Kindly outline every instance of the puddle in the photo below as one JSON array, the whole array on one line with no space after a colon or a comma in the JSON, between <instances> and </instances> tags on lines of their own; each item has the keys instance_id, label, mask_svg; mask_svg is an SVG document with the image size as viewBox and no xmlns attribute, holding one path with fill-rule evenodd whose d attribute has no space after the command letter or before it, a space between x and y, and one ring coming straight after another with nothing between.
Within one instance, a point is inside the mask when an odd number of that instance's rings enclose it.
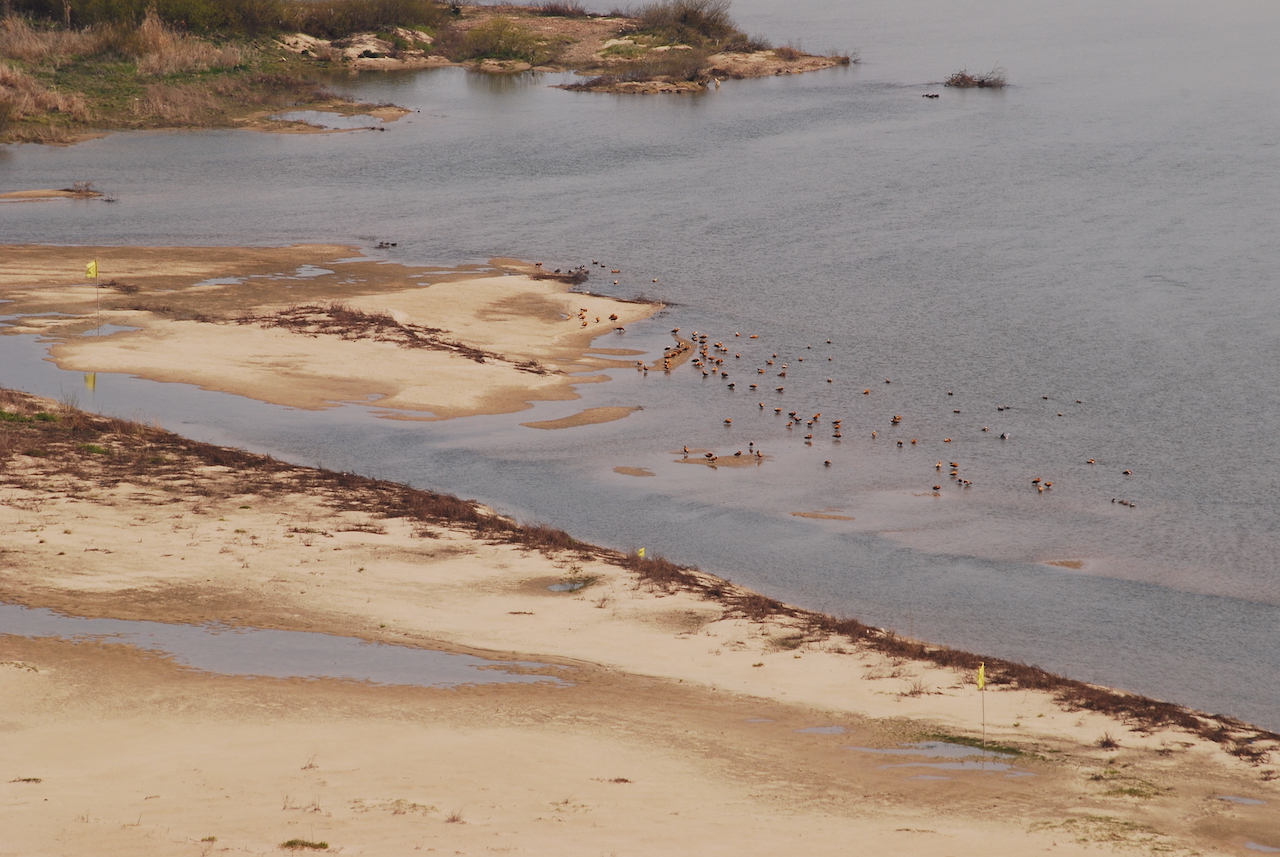
<instances>
[{"instance_id":1,"label":"puddle","mask_svg":"<svg viewBox=\"0 0 1280 857\"><path fill-rule=\"evenodd\" d=\"M847 730L842 726L835 725L831 726L812 727L796 730L797 733L804 734L826 734L833 735L844 734Z\"/></svg>"},{"instance_id":2,"label":"puddle","mask_svg":"<svg viewBox=\"0 0 1280 857\"><path fill-rule=\"evenodd\" d=\"M846 747L848 749L877 754L905 756L926 756L935 758L962 759L972 756L984 756L988 758L1000 758L1004 759L1015 758L1012 754L1001 753L969 746L939 741L928 741L901 745L901 749L892 749L857 747Z\"/></svg>"},{"instance_id":3,"label":"puddle","mask_svg":"<svg viewBox=\"0 0 1280 857\"><path fill-rule=\"evenodd\" d=\"M487 660L474 656L369 642L322 633L235 628L219 625L173 625L155 622L65 617L45 608L34 609L0 603L0 633L26 637L57 637L79 641L95 641L128 645L168 655L181 664L199 670L231 675L283 678L335 678L389 685L448 687L469 684L551 682L561 686L569 683L556 676L523 674L515 671L550 667L546 663Z\"/></svg>"},{"instance_id":4,"label":"puddle","mask_svg":"<svg viewBox=\"0 0 1280 857\"><path fill-rule=\"evenodd\" d=\"M584 581L567 581L547 586L548 590L556 592L575 592L586 588L591 583Z\"/></svg>"},{"instance_id":5,"label":"puddle","mask_svg":"<svg viewBox=\"0 0 1280 857\"><path fill-rule=\"evenodd\" d=\"M111 324L105 324L85 332L81 335L88 336L103 336L121 332L126 332L139 330L142 328L131 326L126 326Z\"/></svg>"},{"instance_id":6,"label":"puddle","mask_svg":"<svg viewBox=\"0 0 1280 857\"><path fill-rule=\"evenodd\" d=\"M1015 758L1009 754L941 741L929 741L905 744L896 749L882 748L848 747L844 749L883 755L902 756L920 756L953 760L944 762L913 761L881 766L887 768L904 768L921 767L949 771L973 771L989 773L1004 773L1008 778L1034 776L1031 772L1018 770L1010 764L993 760ZM910 779L929 779L929 775L921 775ZM945 777L932 777L936 779L949 779Z\"/></svg>"},{"instance_id":7,"label":"puddle","mask_svg":"<svg viewBox=\"0 0 1280 857\"><path fill-rule=\"evenodd\" d=\"M241 284L244 280L238 277L222 277L220 278L210 278L193 284L194 287L221 285L232 285Z\"/></svg>"},{"instance_id":8,"label":"puddle","mask_svg":"<svg viewBox=\"0 0 1280 857\"><path fill-rule=\"evenodd\" d=\"M312 278L336 273L332 270L312 265L301 265L295 272L294 277L299 278Z\"/></svg>"},{"instance_id":9,"label":"puddle","mask_svg":"<svg viewBox=\"0 0 1280 857\"><path fill-rule=\"evenodd\" d=\"M748 718L743 721L749 723L767 723L776 722L772 719L768 718Z\"/></svg>"},{"instance_id":10,"label":"puddle","mask_svg":"<svg viewBox=\"0 0 1280 857\"><path fill-rule=\"evenodd\" d=\"M0 324L9 325L16 321L26 318L44 318L65 317L69 318L78 317L74 314L54 311L48 312L11 314L0 316Z\"/></svg>"},{"instance_id":11,"label":"puddle","mask_svg":"<svg viewBox=\"0 0 1280 857\"><path fill-rule=\"evenodd\" d=\"M1230 795L1218 795L1215 797L1219 800L1232 802L1240 804L1253 806L1266 805L1266 801L1259 799Z\"/></svg>"},{"instance_id":12,"label":"puddle","mask_svg":"<svg viewBox=\"0 0 1280 857\"><path fill-rule=\"evenodd\" d=\"M278 121L301 122L324 129L347 130L373 127L383 125L382 121L376 117L368 114L346 115L321 111L308 111L302 110L273 115L271 119Z\"/></svg>"},{"instance_id":13,"label":"puddle","mask_svg":"<svg viewBox=\"0 0 1280 857\"><path fill-rule=\"evenodd\" d=\"M1246 849L1266 853L1280 853L1280 848L1263 845L1252 841L1247 841L1244 846Z\"/></svg>"}]
</instances>

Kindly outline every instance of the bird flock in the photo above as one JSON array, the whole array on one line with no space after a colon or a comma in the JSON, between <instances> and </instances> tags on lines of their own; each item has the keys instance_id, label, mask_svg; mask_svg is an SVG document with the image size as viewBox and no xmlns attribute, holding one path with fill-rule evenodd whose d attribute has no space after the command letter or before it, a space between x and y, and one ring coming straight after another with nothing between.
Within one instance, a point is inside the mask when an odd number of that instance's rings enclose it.
<instances>
[{"instance_id":1,"label":"bird flock","mask_svg":"<svg viewBox=\"0 0 1280 857\"><path fill-rule=\"evenodd\" d=\"M849 431L847 416L824 415L823 409L792 407L787 379L837 383L826 365L836 360L831 339L816 345L792 346L792 354L761 347L759 334L737 332L719 338L696 330L683 337L680 328L670 330L676 340L652 365L637 363L637 371L647 374L652 370L670 374L684 362L706 382L719 381L730 394L755 393L766 397L757 400L755 413L778 420L786 432L800 434L805 447L812 447L822 432L828 432L831 444L839 444ZM859 435L880 443L887 439L898 449L954 443L953 436L931 437L911 436L907 415L885 411L880 417L858 417L867 422ZM940 495L947 483L963 491L975 486L959 460L948 458L931 464L932 478L926 483L933 494ZM753 440L733 454L734 459L753 458L758 462L766 458L763 451ZM1002 443L1011 440L1010 431L993 432L991 426L974 424L971 431ZM1039 494L1052 492L1055 482L1037 475L1028 475L1029 488ZM714 452L705 452L702 459L713 466L723 460ZM872 386L860 391L869 403L877 400ZM722 424L727 429L740 428L731 417L723 417ZM1115 498L1111 502L1137 509L1137 502ZM996 405L997 414L1014 410L1012 405ZM965 407L951 407L952 415L964 417ZM893 384L893 378L884 378L880 388ZM822 460L824 469L834 466L830 459ZM1124 469L1123 476L1133 476L1132 469ZM684 456L689 458L689 446L684 446ZM1096 466L1096 458L1083 463ZM1083 406L1083 400L1075 399L1075 405ZM946 396L955 396L954 391L946 390ZM1057 418L1066 413L1055 411Z\"/></svg>"},{"instance_id":2,"label":"bird flock","mask_svg":"<svg viewBox=\"0 0 1280 857\"><path fill-rule=\"evenodd\" d=\"M650 364L638 360L634 368L644 375L657 370L669 375L685 363L706 382L719 381L730 394L752 393L766 398L757 401L756 413L762 416L771 413L789 434L801 431L804 447L812 447L820 432L829 431L830 443L840 444L846 433L846 417L824 416L823 411L791 406L794 393L788 394L788 379L798 374L811 381L815 377L834 388L838 379L813 368L835 362L832 339L817 345L791 346L792 354L762 346L760 334L736 332L718 337L695 330L683 337L679 326L670 331L677 344L665 347L661 356ZM861 434L874 442L884 435L899 435L891 441L899 449L955 442L952 436L924 438L903 430L910 421L904 413L887 413L870 417ZM930 492L939 496L947 483L962 491L974 488L974 482L963 470L960 460L938 460L931 466ZM767 456L753 440L730 455L734 464L761 463ZM713 467L725 461L715 451L691 451L687 445L683 447L684 460L700 461ZM1041 495L1052 492L1055 483L1038 475L1027 475L1030 489ZM584 328L590 325L589 311L583 307L575 317ZM1137 502L1113 497L1111 503L1137 509ZM593 259L592 264L618 275L622 270ZM875 402L874 385L860 390L868 402ZM992 436L991 425L974 425L975 433ZM993 435L1000 442L1009 442L1012 433L1004 430ZM724 429L735 430L734 417L723 417ZM1015 409L1010 405L995 405L996 412L1002 414ZM952 416L964 416L965 407L951 407ZM884 378L880 387L893 384L893 378ZM834 466L830 459L822 460L824 469ZM1132 468L1121 471L1123 476L1133 476ZM1094 457L1083 463L1096 466ZM1057 417L1065 417L1065 411L1055 411ZM619 326L614 329L623 334L626 328ZM1075 405L1083 406L1083 401L1076 398ZM947 397L954 396L954 391L946 390ZM1042 395L1041 400L1050 401L1049 395ZM702 459L689 459L699 453Z\"/></svg>"}]
</instances>

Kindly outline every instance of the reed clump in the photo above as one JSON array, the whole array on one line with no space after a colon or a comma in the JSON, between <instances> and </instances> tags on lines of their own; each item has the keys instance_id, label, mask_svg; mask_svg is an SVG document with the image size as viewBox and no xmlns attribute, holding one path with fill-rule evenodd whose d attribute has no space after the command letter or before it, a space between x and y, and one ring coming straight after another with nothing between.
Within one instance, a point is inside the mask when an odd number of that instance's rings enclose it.
<instances>
[{"instance_id":1,"label":"reed clump","mask_svg":"<svg viewBox=\"0 0 1280 857\"><path fill-rule=\"evenodd\" d=\"M960 88L1001 88L1007 85L1007 77L1004 68L997 67L988 72L977 74L970 73L965 68L953 74L944 81L945 86Z\"/></svg>"}]
</instances>

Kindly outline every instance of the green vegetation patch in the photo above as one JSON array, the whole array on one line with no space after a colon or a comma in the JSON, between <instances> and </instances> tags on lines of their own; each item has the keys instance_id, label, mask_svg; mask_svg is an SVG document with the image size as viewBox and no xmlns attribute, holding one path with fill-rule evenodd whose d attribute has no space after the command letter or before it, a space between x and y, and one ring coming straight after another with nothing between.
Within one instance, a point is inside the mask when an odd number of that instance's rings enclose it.
<instances>
[{"instance_id":1,"label":"green vegetation patch","mask_svg":"<svg viewBox=\"0 0 1280 857\"><path fill-rule=\"evenodd\" d=\"M548 39L509 18L499 16L461 33L448 32L440 40L441 50L453 61L482 60L486 59L527 62L532 65L545 65L555 60L565 45L564 39Z\"/></svg>"},{"instance_id":2,"label":"green vegetation patch","mask_svg":"<svg viewBox=\"0 0 1280 857\"><path fill-rule=\"evenodd\" d=\"M1041 758L1035 754L1007 745L968 736L963 736L946 733L937 732L926 735L924 740L938 741L980 749L984 749L990 752L1018 757L1031 758Z\"/></svg>"},{"instance_id":3,"label":"green vegetation patch","mask_svg":"<svg viewBox=\"0 0 1280 857\"><path fill-rule=\"evenodd\" d=\"M280 843L279 848L287 850L328 850L329 844L325 841L311 841L298 838L294 838Z\"/></svg>"}]
</instances>

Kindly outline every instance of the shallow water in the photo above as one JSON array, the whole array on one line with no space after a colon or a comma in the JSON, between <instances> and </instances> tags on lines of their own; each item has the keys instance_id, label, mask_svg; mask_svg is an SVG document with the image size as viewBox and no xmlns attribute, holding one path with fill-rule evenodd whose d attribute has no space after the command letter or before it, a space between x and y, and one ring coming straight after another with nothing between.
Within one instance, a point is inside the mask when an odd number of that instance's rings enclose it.
<instances>
[{"instance_id":1,"label":"shallow water","mask_svg":"<svg viewBox=\"0 0 1280 857\"><path fill-rule=\"evenodd\" d=\"M941 741L910 742L897 748L872 748L851 746L844 749L868 753L894 756L940 758L949 760L942 762L911 761L882 766L888 768L909 768L922 767L950 771L973 771L991 773L1001 773L1010 778L1034 775L1029 772L1019 770L1012 765L994 759L1013 759L1013 755ZM912 779L947 779L946 777L926 776L913 777Z\"/></svg>"},{"instance_id":2,"label":"shallow water","mask_svg":"<svg viewBox=\"0 0 1280 857\"><path fill-rule=\"evenodd\" d=\"M178 663L195 669L231 675L288 678L334 678L381 684L450 687L467 684L549 682L565 684L558 676L511 672L515 669L546 669L548 665L530 662L487 660L472 656L364 641L320 633L241 628L213 624L200 626L138 621L67 617L49 609L0 604L0 634L28 637L54 637L133 646L170 657Z\"/></svg>"},{"instance_id":3,"label":"shallow water","mask_svg":"<svg viewBox=\"0 0 1280 857\"><path fill-rule=\"evenodd\" d=\"M104 376L80 402L227 443L456 492L619 548L647 547L796 602L1280 728L1280 663L1280 455L1267 438L1280 412L1280 307L1277 303L1280 113L1274 88L1280 8L1254 1L1223 9L1148 0L1031 6L1000 0L974 5L739 1L734 12L744 28L814 48L860 48L863 65L797 77L730 83L702 97L626 98L550 90L557 77L486 78L453 70L339 80L363 96L419 109L378 134L268 135L227 132L116 135L67 149L12 147L0 153L0 189L59 186L88 179L120 200L115 206L66 200L0 209L2 240L80 243L398 242L370 255L437 266L507 255L574 264L598 258L624 273L593 278L589 289L673 301L664 316L601 343L660 351L670 327L705 330L731 347L735 392L687 367L668 377L621 372L576 403L544 403L522 414L426 425L372 421L364 407L303 414L182 387ZM33 338L0 337L0 382L57 396L80 380L47 367ZM646 409L619 423L547 433L517 426L592 406L637 404ZM681 445L733 452L753 441L772 457L761 468L712 470L675 463ZM932 83L963 66L983 70L1000 62L1014 85L1001 92L943 90ZM743 391L775 350L789 365L784 394ZM771 411L774 405L824 417L811 447ZM955 460L973 488L957 488L933 466ZM855 521L797 519L788 513L830 509ZM618 464L650 468L657 477L638 481L612 472ZM830 417L844 418L841 442L831 438ZM1031 478L1055 482L1042 495Z\"/></svg>"}]
</instances>

